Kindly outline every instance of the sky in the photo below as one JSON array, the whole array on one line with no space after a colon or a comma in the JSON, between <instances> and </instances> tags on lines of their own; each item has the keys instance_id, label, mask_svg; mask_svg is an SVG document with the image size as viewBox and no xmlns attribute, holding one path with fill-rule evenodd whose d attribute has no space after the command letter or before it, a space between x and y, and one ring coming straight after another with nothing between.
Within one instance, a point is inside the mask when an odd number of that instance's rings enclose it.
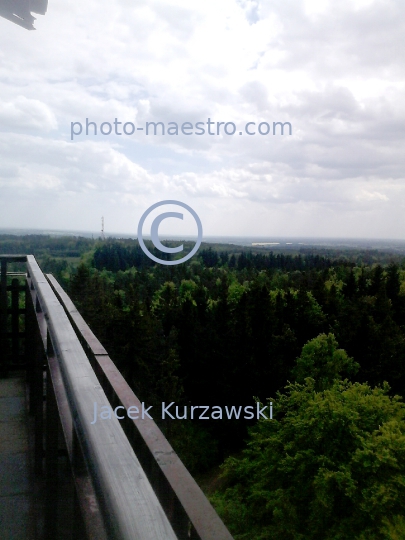
<instances>
[{"instance_id":1,"label":"sky","mask_svg":"<svg viewBox=\"0 0 405 540\"><path fill-rule=\"evenodd\" d=\"M405 239L405 80L405 2L401 0L210 0L199 1L179 0L88 0L82 3L65 0L49 0L47 14L36 16L35 31L29 31L0 17L0 228L27 228L100 231L103 215L106 232L136 234L139 219L150 206L162 200L177 200L191 206L201 219L206 236L297 236ZM195 234L194 220L165 219L159 231L169 234ZM147 122L163 122L166 135L145 133ZM86 118L97 125L97 135L85 131ZM104 135L99 130L102 123L111 123L113 133ZM135 126L134 135L118 135L126 122L128 133ZM195 123L203 122L205 134L196 134ZM279 124L273 135L273 123L285 123L283 135ZM166 131L177 123L178 135ZM208 134L207 120L213 123Z\"/></svg>"}]
</instances>

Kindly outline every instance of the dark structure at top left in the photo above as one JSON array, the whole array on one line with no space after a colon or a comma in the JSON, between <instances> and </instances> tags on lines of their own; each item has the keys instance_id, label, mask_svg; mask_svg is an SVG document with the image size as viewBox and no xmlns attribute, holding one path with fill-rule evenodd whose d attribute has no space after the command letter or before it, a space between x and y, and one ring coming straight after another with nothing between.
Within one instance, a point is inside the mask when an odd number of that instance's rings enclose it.
<instances>
[{"instance_id":1,"label":"dark structure at top left","mask_svg":"<svg viewBox=\"0 0 405 540\"><path fill-rule=\"evenodd\" d=\"M28 30L35 30L33 24L36 18L31 14L33 13L45 15L48 5L48 0L0 0L0 16Z\"/></svg>"}]
</instances>

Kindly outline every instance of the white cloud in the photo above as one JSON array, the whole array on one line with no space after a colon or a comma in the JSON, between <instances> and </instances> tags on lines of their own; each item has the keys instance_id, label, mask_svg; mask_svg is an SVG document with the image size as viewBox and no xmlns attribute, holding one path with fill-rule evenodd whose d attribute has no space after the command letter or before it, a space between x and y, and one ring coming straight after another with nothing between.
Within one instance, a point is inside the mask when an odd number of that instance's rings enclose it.
<instances>
[{"instance_id":1,"label":"white cloud","mask_svg":"<svg viewBox=\"0 0 405 540\"><path fill-rule=\"evenodd\" d=\"M77 219L77 228L87 227L108 201L118 228L125 231L132 220L124 209L157 201L164 196L186 197L190 205L202 203L213 226L237 234L264 233L282 224L288 233L314 233L320 228L326 235L361 234L396 235L405 224L404 161L405 116L404 91L405 50L402 45L405 28L405 5L402 0L344 0L340 2L309 0L210 0L192 4L187 0L150 0L141 4L123 0L112 3L105 0L68 5L60 0L50 0L47 15L36 20L37 32L28 32L0 18L0 181L3 191L0 212L0 227L16 219L8 202L47 198L44 219L55 220L54 228ZM234 122L239 127L250 121L289 121L293 126L292 137L233 136L149 137L139 133L132 138L104 137L70 139L70 122L84 122L86 118L96 122L130 121L139 126L147 121L206 122L208 118L221 122ZM247 212L246 220L239 219L241 205ZM223 221L215 214L216 204L222 209ZM24 215L29 219L36 209L29 207ZM64 196L70 204L58 206Z\"/></svg>"},{"instance_id":2,"label":"white cloud","mask_svg":"<svg viewBox=\"0 0 405 540\"><path fill-rule=\"evenodd\" d=\"M4 101L0 102L0 125L2 130L30 130L35 129L45 133L57 128L57 122L54 114L45 103L35 99L27 99L24 95L20 95L11 101Z\"/></svg>"}]
</instances>

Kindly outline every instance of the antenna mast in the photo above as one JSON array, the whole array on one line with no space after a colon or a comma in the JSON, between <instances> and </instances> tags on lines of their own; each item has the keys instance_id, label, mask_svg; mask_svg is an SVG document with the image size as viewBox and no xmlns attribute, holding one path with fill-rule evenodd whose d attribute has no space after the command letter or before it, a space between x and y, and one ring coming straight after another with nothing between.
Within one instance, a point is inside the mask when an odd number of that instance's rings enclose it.
<instances>
[{"instance_id":1,"label":"antenna mast","mask_svg":"<svg viewBox=\"0 0 405 540\"><path fill-rule=\"evenodd\" d=\"M104 227L104 217L102 217L101 220L101 232L102 240L105 240Z\"/></svg>"}]
</instances>

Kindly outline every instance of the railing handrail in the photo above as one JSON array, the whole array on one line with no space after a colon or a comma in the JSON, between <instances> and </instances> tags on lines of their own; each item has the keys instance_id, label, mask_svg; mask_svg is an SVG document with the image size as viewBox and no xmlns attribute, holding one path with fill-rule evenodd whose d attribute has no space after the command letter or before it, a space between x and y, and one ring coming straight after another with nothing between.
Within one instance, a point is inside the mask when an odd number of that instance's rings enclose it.
<instances>
[{"instance_id":1,"label":"railing handrail","mask_svg":"<svg viewBox=\"0 0 405 540\"><path fill-rule=\"evenodd\" d=\"M26 262L27 260L27 255L25 254L0 254L0 261L3 260L4 260L8 262Z\"/></svg>"},{"instance_id":2,"label":"railing handrail","mask_svg":"<svg viewBox=\"0 0 405 540\"><path fill-rule=\"evenodd\" d=\"M51 498L57 493L58 443L58 418L61 423L87 538L133 540L234 540L204 494L154 421L146 416L142 419L133 419L124 413L121 422L112 414L108 420L99 420L92 425L95 402L99 411L104 404L113 409L119 406L126 410L133 405L142 411L142 405L69 297L52 275L44 275L33 255L0 255L1 272L0 319L0 354L6 339L12 344L12 359L18 356L19 340L25 339L24 362L10 363L20 369L26 367L30 382L30 410L35 416L35 470L42 473L44 456L48 490ZM27 262L27 287L20 288L14 279L9 286L6 281L14 273L6 271L9 262ZM46 514L47 538L54 539L56 535L54 508L50 507ZM43 416L43 373L45 356L47 358L46 395L46 422ZM18 313L25 314L25 333L18 332ZM25 291L26 297L25 308L18 309L18 291ZM13 332L5 331L8 315L12 320ZM11 308L7 308L9 291L12 297Z\"/></svg>"},{"instance_id":3,"label":"railing handrail","mask_svg":"<svg viewBox=\"0 0 405 540\"><path fill-rule=\"evenodd\" d=\"M233 540L231 535L198 485L171 446L153 419L131 419L126 416L122 421L122 426L130 441L132 447L137 449L137 455L153 486L165 510L174 514L172 524L179 538L205 540ZM132 404L141 409L141 403L111 359L107 352L88 326L70 298L52 275L47 275L51 286L65 310L85 350L91 354L92 364L101 385L111 401L127 410ZM188 532L188 522L192 527Z\"/></svg>"},{"instance_id":4,"label":"railing handrail","mask_svg":"<svg viewBox=\"0 0 405 540\"><path fill-rule=\"evenodd\" d=\"M109 538L131 540L177 540L174 532L118 420L114 415L107 421L100 421L92 425L94 404L98 404L99 409L105 405L109 406L109 401L100 385L87 357L66 314L64 309L32 255L27 255L27 266L41 309L44 313L53 350L60 367L76 433L90 472L96 491L100 496L100 501L109 532Z\"/></svg>"}]
</instances>

